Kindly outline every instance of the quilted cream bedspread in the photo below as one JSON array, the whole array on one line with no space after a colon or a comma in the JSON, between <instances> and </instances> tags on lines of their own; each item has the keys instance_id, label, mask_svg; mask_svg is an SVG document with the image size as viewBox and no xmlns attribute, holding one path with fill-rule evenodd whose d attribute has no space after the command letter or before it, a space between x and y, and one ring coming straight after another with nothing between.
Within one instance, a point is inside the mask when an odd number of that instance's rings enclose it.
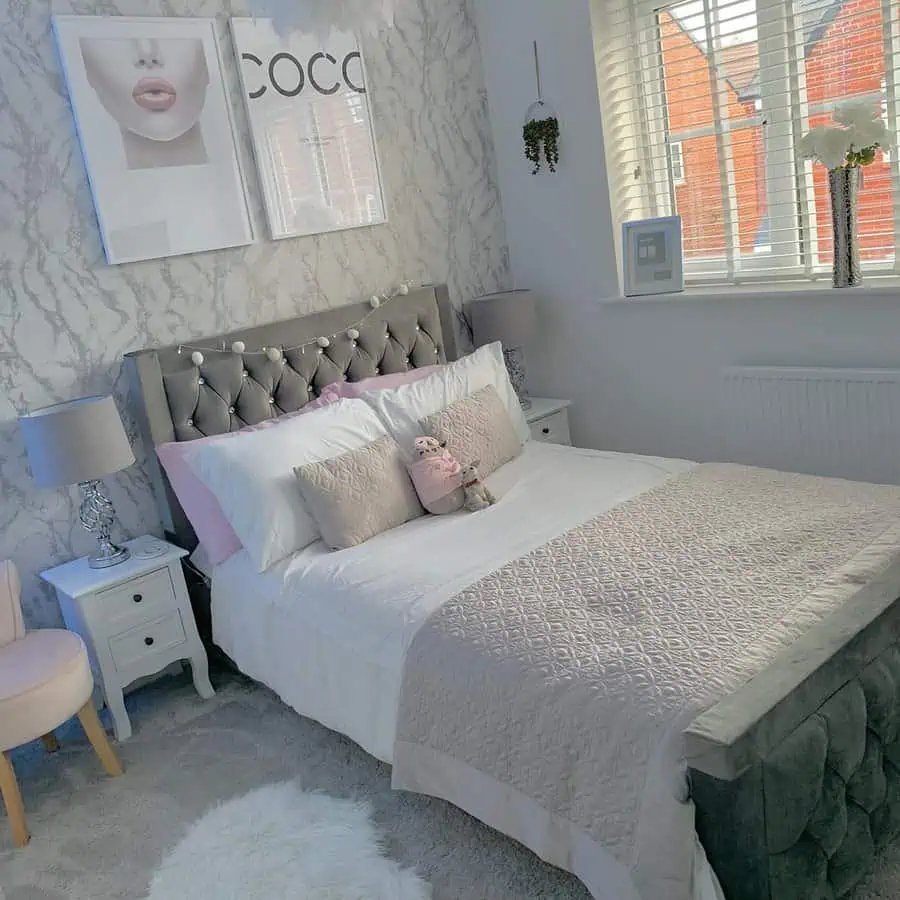
<instances>
[{"instance_id":1,"label":"quilted cream bedspread","mask_svg":"<svg viewBox=\"0 0 900 900\"><path fill-rule=\"evenodd\" d=\"M729 465L702 465L578 527L477 582L437 610L416 634L406 660L394 757L394 786L443 797L523 842L547 860L578 874L597 895L603 887L592 883L592 854L602 848L631 869L636 866L648 775L668 743L672 770L680 763L679 731L695 716L749 680L807 628L841 604L900 555L900 489Z\"/></svg>"}]
</instances>

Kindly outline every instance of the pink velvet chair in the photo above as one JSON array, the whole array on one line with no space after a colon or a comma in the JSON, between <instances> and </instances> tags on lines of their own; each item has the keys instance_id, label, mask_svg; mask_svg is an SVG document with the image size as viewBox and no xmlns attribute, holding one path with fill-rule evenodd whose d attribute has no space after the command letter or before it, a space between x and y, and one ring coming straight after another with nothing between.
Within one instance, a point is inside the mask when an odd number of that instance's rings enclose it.
<instances>
[{"instance_id":1,"label":"pink velvet chair","mask_svg":"<svg viewBox=\"0 0 900 900\"><path fill-rule=\"evenodd\" d=\"M108 740L92 702L93 679L85 646L78 634L64 630L48 629L25 632L20 603L20 582L14 563L3 560L0 564L0 788L9 819L14 843L23 847L29 839L22 800L7 751L41 737L50 752L59 749L53 730L77 713L83 727L106 772L111 776L122 775L122 767Z\"/></svg>"}]
</instances>

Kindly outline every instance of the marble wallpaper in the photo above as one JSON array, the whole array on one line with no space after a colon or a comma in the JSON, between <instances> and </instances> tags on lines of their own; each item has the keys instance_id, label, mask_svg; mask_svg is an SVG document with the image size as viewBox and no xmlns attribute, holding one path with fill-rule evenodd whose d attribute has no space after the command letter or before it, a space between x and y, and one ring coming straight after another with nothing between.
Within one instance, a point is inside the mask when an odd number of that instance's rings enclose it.
<instances>
[{"instance_id":1,"label":"marble wallpaper","mask_svg":"<svg viewBox=\"0 0 900 900\"><path fill-rule=\"evenodd\" d=\"M268 242L227 30L227 17L250 12L239 0L9 0L0 5L0 462L0 558L11 557L21 569L26 616L31 626L56 624L60 617L54 596L37 578L38 571L89 551L93 542L77 520L77 489L39 490L32 484L16 417L24 411L86 394L114 392L134 443L138 464L108 480L125 538L160 528L133 420L128 411L121 359L125 352L355 302L402 280L447 282L456 302L506 285L508 255L497 187L481 59L469 0L402 0L395 28L363 43L389 219L386 225L308 238ZM105 263L82 157L50 27L50 13L217 16L259 242L246 248L118 266Z\"/></svg>"}]
</instances>

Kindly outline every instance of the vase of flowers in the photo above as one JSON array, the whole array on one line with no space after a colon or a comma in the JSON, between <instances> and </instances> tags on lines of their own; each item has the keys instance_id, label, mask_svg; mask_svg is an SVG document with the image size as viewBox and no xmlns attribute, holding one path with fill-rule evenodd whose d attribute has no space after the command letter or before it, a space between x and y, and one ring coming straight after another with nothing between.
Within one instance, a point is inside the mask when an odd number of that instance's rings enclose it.
<instances>
[{"instance_id":1,"label":"vase of flowers","mask_svg":"<svg viewBox=\"0 0 900 900\"><path fill-rule=\"evenodd\" d=\"M816 160L828 169L828 180L831 199L833 234L833 286L838 287L852 287L862 283L858 228L858 197L862 182L862 167L873 163L879 150L888 149L892 142L878 104L867 100L849 100L837 105L833 113L834 124L814 127L800 141L800 151L803 158Z\"/></svg>"}]
</instances>

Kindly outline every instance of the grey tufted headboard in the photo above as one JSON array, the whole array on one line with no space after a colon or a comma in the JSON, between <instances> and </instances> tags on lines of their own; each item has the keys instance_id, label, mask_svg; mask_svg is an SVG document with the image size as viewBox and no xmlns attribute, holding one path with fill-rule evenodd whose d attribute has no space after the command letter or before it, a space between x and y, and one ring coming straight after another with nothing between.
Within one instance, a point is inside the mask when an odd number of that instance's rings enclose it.
<instances>
[{"instance_id":1,"label":"grey tufted headboard","mask_svg":"<svg viewBox=\"0 0 900 900\"><path fill-rule=\"evenodd\" d=\"M125 358L134 409L147 447L147 462L163 527L174 542L193 551L197 539L152 449L160 444L226 433L296 410L317 397L324 387L339 380L357 381L380 374L396 373L457 358L454 315L446 285L412 289L407 296L398 296L370 315L355 342L346 335L348 328L372 311L368 303L349 305L277 323L190 341L192 347L229 348L237 339L245 343L247 354L207 353L200 368L192 363L190 350L179 354L177 345L128 353ZM329 347L286 351L277 363L253 351L265 346L288 348L331 334L338 334Z\"/></svg>"}]
</instances>

